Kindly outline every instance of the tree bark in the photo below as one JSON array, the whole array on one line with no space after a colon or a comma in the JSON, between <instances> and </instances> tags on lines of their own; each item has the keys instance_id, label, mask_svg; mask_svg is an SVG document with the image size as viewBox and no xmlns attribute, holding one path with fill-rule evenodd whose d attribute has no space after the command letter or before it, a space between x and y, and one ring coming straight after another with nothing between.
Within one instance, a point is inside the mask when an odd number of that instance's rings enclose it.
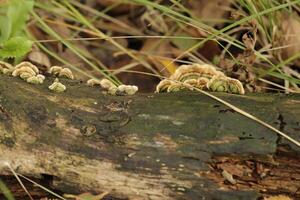
<instances>
[{"instance_id":1,"label":"tree bark","mask_svg":"<svg viewBox=\"0 0 300 200\"><path fill-rule=\"evenodd\" d=\"M279 137L272 131L208 97L195 92L184 92L168 94L141 94L123 97L104 95L99 88L91 88L78 81L61 80L68 87L64 93L53 93L47 89L53 80L49 77L43 85L30 85L21 80L6 76L0 76L0 165L1 175L11 174L4 161L8 162L16 172L28 176L38 178L44 175L53 176L52 187L67 193L88 191L96 193L107 192L111 198L128 199L190 199L257 199L262 196L273 194L287 194L300 199L300 173L299 148ZM279 94L248 94L243 96L219 93L213 94L237 106L285 132L295 139L300 141L300 96Z\"/></svg>"}]
</instances>

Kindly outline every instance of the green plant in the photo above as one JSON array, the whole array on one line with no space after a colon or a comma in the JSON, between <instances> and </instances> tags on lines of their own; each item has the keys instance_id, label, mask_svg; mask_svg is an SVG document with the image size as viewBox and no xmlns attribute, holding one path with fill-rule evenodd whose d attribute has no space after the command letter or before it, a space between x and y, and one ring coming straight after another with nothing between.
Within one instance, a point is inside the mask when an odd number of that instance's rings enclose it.
<instances>
[{"instance_id":1,"label":"green plant","mask_svg":"<svg viewBox=\"0 0 300 200\"><path fill-rule=\"evenodd\" d=\"M278 58L276 48L284 50L283 44L274 45L278 31L278 18L284 13L292 13L299 9L299 0L282 0L262 1L240 0L232 1L231 6L227 6L226 10L232 13L232 17L211 19L195 15L192 8L184 1L172 0L167 3L163 3L159 1L141 0L127 0L113 1L113 5L100 9L94 8L85 3L76 0L64 1L48 0L50 1L37 1L34 14L36 25L52 39L48 41L40 40L34 33L31 38L35 38L38 46L57 60L83 75L91 78L98 73L113 81L117 84L121 84L115 76L121 72L132 73L142 73L132 69L139 65L144 67L150 71L148 75L157 77L172 74L175 70L178 63L213 63L223 69L228 73L232 72L233 66L241 70L237 74L251 77L251 80L242 80L247 84L256 85L264 89L268 88L260 82L266 83L270 86L292 92L298 91L300 82L299 77L285 71L296 60L300 58L300 52L288 57ZM143 26L133 26L122 18L114 17L113 13L106 13L111 9L120 4L129 5L138 7L144 7L143 15L150 15ZM93 51L84 51L79 45L87 46L94 50L97 45L101 49L107 49L118 55L126 55L133 61L117 69L113 69L97 57ZM62 43L97 73L91 74L83 68L71 64L50 45L46 43L52 41ZM206 59L198 50L206 45L206 43L217 44L222 51L221 55L216 55L214 60ZM248 47L239 37L246 31L254 30L254 26L257 30L257 39L253 44L251 55L247 57ZM145 42L142 51L137 51L119 44L120 39L129 41L133 38ZM64 27L71 33L66 36L52 30L57 25ZM150 27L169 26L149 35L148 28L144 25ZM58 17L41 16L43 12L50 12ZM150 38L156 44L151 47L147 42ZM166 51L159 51L159 47L166 47ZM206 22L218 22L218 26ZM87 37L79 38L79 32ZM176 55L168 52L175 52L171 49L176 49ZM252 58L251 63L247 62L248 57ZM102 45L106 41L111 45ZM147 73L142 72L145 76Z\"/></svg>"},{"instance_id":2,"label":"green plant","mask_svg":"<svg viewBox=\"0 0 300 200\"><path fill-rule=\"evenodd\" d=\"M0 190L5 198L8 200L15 200L15 199L11 192L3 181L0 179Z\"/></svg>"},{"instance_id":3,"label":"green plant","mask_svg":"<svg viewBox=\"0 0 300 200\"><path fill-rule=\"evenodd\" d=\"M29 14L33 9L34 4L34 0L7 0L0 4L0 58L3 59L12 58L19 59L31 50L32 42L26 36L24 31L26 26L26 22L29 16Z\"/></svg>"}]
</instances>

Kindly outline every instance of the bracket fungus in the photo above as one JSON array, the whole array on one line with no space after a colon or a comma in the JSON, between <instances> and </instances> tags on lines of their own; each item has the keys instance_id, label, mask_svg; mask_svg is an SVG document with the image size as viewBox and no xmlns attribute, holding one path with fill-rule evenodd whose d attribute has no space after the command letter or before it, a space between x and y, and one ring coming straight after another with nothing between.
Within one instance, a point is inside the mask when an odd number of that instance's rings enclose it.
<instances>
[{"instance_id":1,"label":"bracket fungus","mask_svg":"<svg viewBox=\"0 0 300 200\"><path fill-rule=\"evenodd\" d=\"M0 61L0 73L7 74L11 74L14 69L14 68L11 64L6 62Z\"/></svg>"},{"instance_id":2,"label":"bracket fungus","mask_svg":"<svg viewBox=\"0 0 300 200\"><path fill-rule=\"evenodd\" d=\"M209 79L205 77L199 77L201 78L193 79L188 79L184 81L184 84L187 84L203 90L203 89L207 89L207 84L209 81ZM193 87L189 87L190 90L193 90Z\"/></svg>"},{"instance_id":3,"label":"bracket fungus","mask_svg":"<svg viewBox=\"0 0 300 200\"><path fill-rule=\"evenodd\" d=\"M101 87L104 89L110 90L108 89L116 87L110 80L104 78L104 80L103 78L100 82Z\"/></svg>"},{"instance_id":4,"label":"bracket fungus","mask_svg":"<svg viewBox=\"0 0 300 200\"><path fill-rule=\"evenodd\" d=\"M113 95L117 95L118 88L116 87L112 87L108 89L107 92L108 94Z\"/></svg>"},{"instance_id":5,"label":"bracket fungus","mask_svg":"<svg viewBox=\"0 0 300 200\"><path fill-rule=\"evenodd\" d=\"M39 73L39 69L36 66L29 62L22 62L16 66L12 72L12 76L16 77L18 76L22 79L29 83L36 84L42 84L45 78L45 76L37 73Z\"/></svg>"},{"instance_id":6,"label":"bracket fungus","mask_svg":"<svg viewBox=\"0 0 300 200\"><path fill-rule=\"evenodd\" d=\"M91 80L90 78L87 82L87 85L91 87L97 86L101 86L101 81L93 78Z\"/></svg>"},{"instance_id":7,"label":"bracket fungus","mask_svg":"<svg viewBox=\"0 0 300 200\"><path fill-rule=\"evenodd\" d=\"M209 79L210 79L214 76L226 76L221 72L216 70L215 67L212 66L207 64L201 64L203 65L197 64L194 64L190 65L182 65L178 68L177 68L175 72L170 78L171 79L182 82L189 79L197 79L200 77L205 77Z\"/></svg>"},{"instance_id":8,"label":"bracket fungus","mask_svg":"<svg viewBox=\"0 0 300 200\"><path fill-rule=\"evenodd\" d=\"M70 79L74 79L74 76L72 72L69 68L64 68L60 71L59 76L60 77L65 77Z\"/></svg>"},{"instance_id":9,"label":"bracket fungus","mask_svg":"<svg viewBox=\"0 0 300 200\"><path fill-rule=\"evenodd\" d=\"M203 90L234 93L237 94L244 94L245 92L242 84L239 80L228 77L221 71L217 71L215 67L211 65L205 64L193 64L189 65L182 65L176 69L175 73L168 78L163 80L158 84L155 91L159 93L164 92L175 92L184 90L189 89L187 90L192 90L196 88Z\"/></svg>"},{"instance_id":10,"label":"bracket fungus","mask_svg":"<svg viewBox=\"0 0 300 200\"><path fill-rule=\"evenodd\" d=\"M118 87L113 83L109 80L107 79L103 79L99 82L101 87L106 90L108 94L120 96L130 95L134 95L138 90L138 87L134 85L125 85L123 84L118 86ZM93 83L95 83L94 81Z\"/></svg>"},{"instance_id":11,"label":"bracket fungus","mask_svg":"<svg viewBox=\"0 0 300 200\"><path fill-rule=\"evenodd\" d=\"M134 85L125 85L121 84L123 85L119 85L115 93L117 95L121 95L119 96L126 95L133 95L138 91L138 87Z\"/></svg>"},{"instance_id":12,"label":"bracket fungus","mask_svg":"<svg viewBox=\"0 0 300 200\"><path fill-rule=\"evenodd\" d=\"M173 81L167 79L163 79L163 81L162 79L156 87L156 92L167 92L168 88L172 83L173 85Z\"/></svg>"},{"instance_id":13,"label":"bracket fungus","mask_svg":"<svg viewBox=\"0 0 300 200\"><path fill-rule=\"evenodd\" d=\"M16 65L14 69L17 70L15 69L26 68L30 68L37 74L39 73L39 69L33 64L29 62L25 61L23 62L22 62L17 65Z\"/></svg>"},{"instance_id":14,"label":"bracket fungus","mask_svg":"<svg viewBox=\"0 0 300 200\"><path fill-rule=\"evenodd\" d=\"M58 76L59 74L62 69L62 67L58 66L53 66L49 69L49 73L53 75Z\"/></svg>"},{"instance_id":15,"label":"bracket fungus","mask_svg":"<svg viewBox=\"0 0 300 200\"><path fill-rule=\"evenodd\" d=\"M55 76L61 77L65 77L69 79L74 79L74 76L72 72L69 68L63 68L59 66L53 66L49 69L49 73Z\"/></svg>"},{"instance_id":16,"label":"bracket fungus","mask_svg":"<svg viewBox=\"0 0 300 200\"><path fill-rule=\"evenodd\" d=\"M167 89L167 92L175 92L183 90L185 88L183 84L181 83L176 82L172 83Z\"/></svg>"},{"instance_id":17,"label":"bracket fungus","mask_svg":"<svg viewBox=\"0 0 300 200\"><path fill-rule=\"evenodd\" d=\"M22 62L16 66L15 67L12 73L12 76L16 77L18 76L22 79L26 81L27 81L28 78L33 77L37 75L38 75L39 71L37 67L31 63L29 62Z\"/></svg>"},{"instance_id":18,"label":"bracket fungus","mask_svg":"<svg viewBox=\"0 0 300 200\"><path fill-rule=\"evenodd\" d=\"M128 96L129 95L133 95L138 91L138 87L135 85L127 85L127 89L125 89L125 90Z\"/></svg>"},{"instance_id":19,"label":"bracket fungus","mask_svg":"<svg viewBox=\"0 0 300 200\"><path fill-rule=\"evenodd\" d=\"M224 77L214 76L212 79L211 78L207 84L207 88L211 91L218 92L228 92L229 90L229 86L228 82L227 77Z\"/></svg>"},{"instance_id":20,"label":"bracket fungus","mask_svg":"<svg viewBox=\"0 0 300 200\"><path fill-rule=\"evenodd\" d=\"M45 79L45 76L44 76L40 74L38 74L38 75L30 77L26 80L28 83L37 84L42 84Z\"/></svg>"},{"instance_id":21,"label":"bracket fungus","mask_svg":"<svg viewBox=\"0 0 300 200\"><path fill-rule=\"evenodd\" d=\"M241 94L245 94L245 92L244 88L242 84L239 80L231 78L227 78L229 85L229 91L230 93Z\"/></svg>"},{"instance_id":22,"label":"bracket fungus","mask_svg":"<svg viewBox=\"0 0 300 200\"><path fill-rule=\"evenodd\" d=\"M16 69L12 72L12 76L16 77L18 76L24 80L26 80L31 77L36 75L36 73L30 68L25 67L23 68Z\"/></svg>"},{"instance_id":23,"label":"bracket fungus","mask_svg":"<svg viewBox=\"0 0 300 200\"><path fill-rule=\"evenodd\" d=\"M239 80L228 77L222 77L214 76L207 84L207 88L212 91L222 92L226 92L236 94L245 94L245 91L242 84Z\"/></svg>"},{"instance_id":24,"label":"bracket fungus","mask_svg":"<svg viewBox=\"0 0 300 200\"><path fill-rule=\"evenodd\" d=\"M59 93L64 92L66 90L66 86L61 83L60 83L58 78L57 77L54 81L48 88L53 91Z\"/></svg>"},{"instance_id":25,"label":"bracket fungus","mask_svg":"<svg viewBox=\"0 0 300 200\"><path fill-rule=\"evenodd\" d=\"M43 82L45 78L43 75L37 74L39 73L39 69L36 66L29 62L22 62L16 66L15 67L12 73L12 76L16 77L18 76L22 79L29 83L38 84L44 83Z\"/></svg>"}]
</instances>

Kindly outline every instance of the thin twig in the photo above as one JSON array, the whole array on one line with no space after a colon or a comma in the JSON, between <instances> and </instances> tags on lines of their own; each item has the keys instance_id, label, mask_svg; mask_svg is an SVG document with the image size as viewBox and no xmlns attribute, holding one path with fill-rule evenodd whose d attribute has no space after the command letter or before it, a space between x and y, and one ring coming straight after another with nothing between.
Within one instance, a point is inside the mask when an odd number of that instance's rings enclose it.
<instances>
[{"instance_id":1,"label":"thin twig","mask_svg":"<svg viewBox=\"0 0 300 200\"><path fill-rule=\"evenodd\" d=\"M15 177L21 186L24 190L27 195L28 195L31 200L34 200L32 196L31 196L29 192L24 185L17 174L8 162L5 162L6 166L8 167Z\"/></svg>"}]
</instances>

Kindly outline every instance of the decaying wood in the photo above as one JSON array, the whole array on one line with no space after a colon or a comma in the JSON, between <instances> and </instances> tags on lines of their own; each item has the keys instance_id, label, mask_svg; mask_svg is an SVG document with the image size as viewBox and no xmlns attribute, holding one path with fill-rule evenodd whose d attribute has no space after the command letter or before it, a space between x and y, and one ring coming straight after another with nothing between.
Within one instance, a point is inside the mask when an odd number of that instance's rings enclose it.
<instances>
[{"instance_id":1,"label":"decaying wood","mask_svg":"<svg viewBox=\"0 0 300 200\"><path fill-rule=\"evenodd\" d=\"M57 94L46 89L53 79L41 85L30 85L16 78L0 75L0 167L2 175L11 174L4 162L8 162L18 173L37 178L47 175L53 176L52 187L67 193L88 191L96 193L109 192L109 197L123 199L232 199L257 199L262 196L280 193L300 198L300 173L299 148L277 136L274 132L241 115L206 96L193 92L187 92L168 94L142 94L125 97L103 95L98 88L92 88L76 81L60 80L68 86L66 92ZM245 110L287 133L295 139L300 140L300 95L266 94L252 94L243 96L217 93L215 95Z\"/></svg>"}]
</instances>

